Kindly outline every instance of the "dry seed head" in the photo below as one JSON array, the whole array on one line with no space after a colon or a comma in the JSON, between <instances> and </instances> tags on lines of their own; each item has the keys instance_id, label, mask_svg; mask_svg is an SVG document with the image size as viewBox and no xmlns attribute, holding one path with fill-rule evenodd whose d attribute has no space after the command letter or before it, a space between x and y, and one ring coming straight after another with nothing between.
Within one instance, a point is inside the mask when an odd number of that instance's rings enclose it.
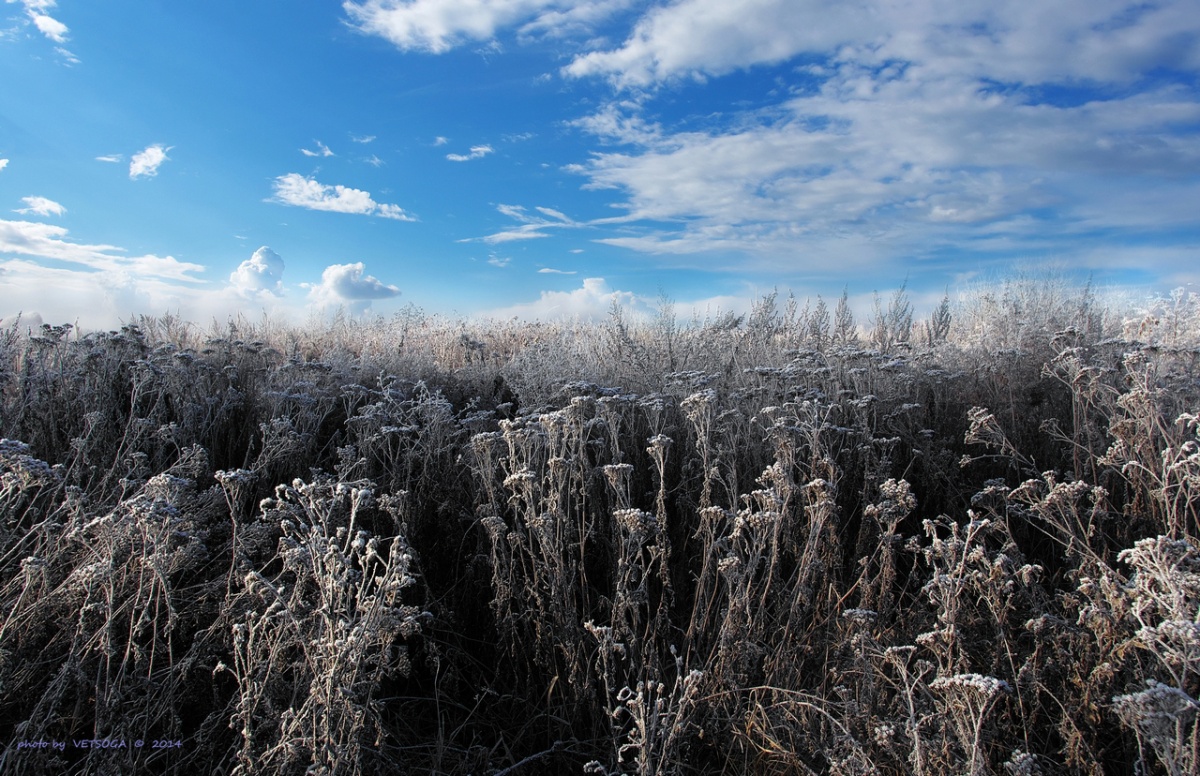
<instances>
[{"instance_id":1,"label":"dry seed head","mask_svg":"<svg viewBox=\"0 0 1200 776\"><path fill-rule=\"evenodd\" d=\"M1147 689L1134 693L1113 697L1113 710L1125 724L1152 738L1173 739L1180 724L1190 724L1196 717L1200 706L1195 699L1182 690L1153 680L1147 680Z\"/></svg>"},{"instance_id":2,"label":"dry seed head","mask_svg":"<svg viewBox=\"0 0 1200 776\"><path fill-rule=\"evenodd\" d=\"M777 511L764 511L760 512L752 512L746 517L746 521L750 528L760 533L765 534L769 532L778 524L782 517L781 513Z\"/></svg>"},{"instance_id":3,"label":"dry seed head","mask_svg":"<svg viewBox=\"0 0 1200 776\"><path fill-rule=\"evenodd\" d=\"M953 690L976 695L989 699L1003 693L1012 692L1007 682L996 678L975 673L968 673L934 679L930 684L930 688Z\"/></svg>"},{"instance_id":4,"label":"dry seed head","mask_svg":"<svg viewBox=\"0 0 1200 776\"><path fill-rule=\"evenodd\" d=\"M616 509L613 513L614 519L623 530L632 536L641 537L654 534L658 526L653 515L638 509Z\"/></svg>"},{"instance_id":5,"label":"dry seed head","mask_svg":"<svg viewBox=\"0 0 1200 776\"><path fill-rule=\"evenodd\" d=\"M507 477L504 481L504 486L514 490L519 487L530 487L536 479L536 474L532 471L526 468L512 474Z\"/></svg>"},{"instance_id":6,"label":"dry seed head","mask_svg":"<svg viewBox=\"0 0 1200 776\"><path fill-rule=\"evenodd\" d=\"M609 483L614 489L618 487L618 483L629 478L632 474L634 467L630 464L624 462L619 464L612 464L603 466L602 470Z\"/></svg>"},{"instance_id":7,"label":"dry seed head","mask_svg":"<svg viewBox=\"0 0 1200 776\"><path fill-rule=\"evenodd\" d=\"M502 518L493 515L482 518L480 523L488 534L492 541L496 542L503 538L506 528L506 524Z\"/></svg>"},{"instance_id":8,"label":"dry seed head","mask_svg":"<svg viewBox=\"0 0 1200 776\"><path fill-rule=\"evenodd\" d=\"M648 440L649 446L646 452L653 454L660 451L664 451L673 444L673 439L662 434L656 434Z\"/></svg>"},{"instance_id":9,"label":"dry seed head","mask_svg":"<svg viewBox=\"0 0 1200 776\"><path fill-rule=\"evenodd\" d=\"M718 561L718 570L726 579L732 583L741 577L743 566L741 559L733 555L729 555Z\"/></svg>"}]
</instances>

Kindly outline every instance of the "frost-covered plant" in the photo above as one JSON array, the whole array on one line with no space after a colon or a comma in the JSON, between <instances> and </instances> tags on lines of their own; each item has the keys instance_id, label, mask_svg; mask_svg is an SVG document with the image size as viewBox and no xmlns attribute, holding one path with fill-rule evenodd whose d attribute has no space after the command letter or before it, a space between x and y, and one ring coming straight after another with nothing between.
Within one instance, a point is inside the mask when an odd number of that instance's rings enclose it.
<instances>
[{"instance_id":1,"label":"frost-covered plant","mask_svg":"<svg viewBox=\"0 0 1200 776\"><path fill-rule=\"evenodd\" d=\"M377 505L369 483L340 483L328 478L277 487L275 497L262 502L263 520L279 525L279 571L269 576L253 569L242 577L240 591L230 603L237 620L232 626L233 665L218 664L214 672L232 671L239 689L231 724L241 737L235 773L255 773L265 768L287 773L299 768L322 775L376 773L384 767L378 746L385 735L379 698L381 683L390 677L406 677L411 670L406 643L419 635L432 615L404 599L418 583L417 559L403 534L381 538L360 527L361 513ZM403 494L386 500L380 507L391 512L397 526L402 522Z\"/></svg>"}]
</instances>

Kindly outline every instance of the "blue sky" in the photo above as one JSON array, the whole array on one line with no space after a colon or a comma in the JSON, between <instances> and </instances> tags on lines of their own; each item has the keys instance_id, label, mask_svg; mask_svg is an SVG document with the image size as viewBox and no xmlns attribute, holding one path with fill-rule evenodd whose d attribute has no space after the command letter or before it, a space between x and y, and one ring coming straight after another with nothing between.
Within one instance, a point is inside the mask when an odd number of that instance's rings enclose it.
<instances>
[{"instance_id":1,"label":"blue sky","mask_svg":"<svg viewBox=\"0 0 1200 776\"><path fill-rule=\"evenodd\" d=\"M982 0L680 0L658 3L606 0L351 0L345 2L113 0L6 0L0 7L0 317L37 312L44 320L110 328L138 313L176 312L198 322L263 311L300 321L322 309L388 315L406 305L460 316L603 316L613 302L648 310L665 294L680 312L743 308L766 291L835 297L845 288L860 302L905 283L919 303L1008 273L1053 267L1106 285L1161 291L1200 279L1200 3L1073 0L1036 4Z\"/></svg>"}]
</instances>

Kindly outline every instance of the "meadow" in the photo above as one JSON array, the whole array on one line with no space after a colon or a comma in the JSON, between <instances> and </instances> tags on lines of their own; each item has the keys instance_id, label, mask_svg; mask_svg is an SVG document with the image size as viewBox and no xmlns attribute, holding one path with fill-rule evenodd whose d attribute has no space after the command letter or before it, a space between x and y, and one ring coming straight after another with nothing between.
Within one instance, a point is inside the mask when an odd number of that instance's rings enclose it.
<instances>
[{"instance_id":1,"label":"meadow","mask_svg":"<svg viewBox=\"0 0 1200 776\"><path fill-rule=\"evenodd\" d=\"M1014 278L915 316L904 290L880 298L872 314L857 320L845 300L759 298L750 314L681 321L667 302L653 319L635 320L616 307L602 323L460 322L408 309L390 319L291 326L242 320L201 328L169 316L140 318L116 331L81 333L68 326L0 328L0 773L9 774L640 774L1190 774L1200 772L1200 296L1185 292L1123 305L1062 283Z\"/></svg>"}]
</instances>

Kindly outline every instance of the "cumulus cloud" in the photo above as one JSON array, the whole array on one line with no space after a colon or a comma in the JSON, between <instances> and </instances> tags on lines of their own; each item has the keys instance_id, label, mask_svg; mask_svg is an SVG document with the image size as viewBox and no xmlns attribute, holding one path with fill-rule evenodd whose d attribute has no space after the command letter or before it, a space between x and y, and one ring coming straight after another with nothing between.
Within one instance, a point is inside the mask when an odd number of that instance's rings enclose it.
<instances>
[{"instance_id":1,"label":"cumulus cloud","mask_svg":"<svg viewBox=\"0 0 1200 776\"><path fill-rule=\"evenodd\" d=\"M542 291L537 300L487 311L483 316L502 319L515 317L527 320L542 320L564 318L596 321L606 319L613 303L638 313L649 311L651 307L646 300L630 292L611 289L604 278L584 278L581 287L570 291Z\"/></svg>"},{"instance_id":2,"label":"cumulus cloud","mask_svg":"<svg viewBox=\"0 0 1200 776\"><path fill-rule=\"evenodd\" d=\"M297 173L290 173L274 179L274 195L269 201L313 210L376 216L395 220L412 221L417 220L397 205L376 203L369 192L340 185L326 185Z\"/></svg>"},{"instance_id":3,"label":"cumulus cloud","mask_svg":"<svg viewBox=\"0 0 1200 776\"><path fill-rule=\"evenodd\" d=\"M470 154L447 154L446 158L451 161L459 162L463 162L481 158L493 152L493 148L489 145L477 145L470 147Z\"/></svg>"},{"instance_id":4,"label":"cumulus cloud","mask_svg":"<svg viewBox=\"0 0 1200 776\"><path fill-rule=\"evenodd\" d=\"M129 177L133 179L156 176L162 163L168 160L167 152L172 148L157 144L152 144L131 157L129 169Z\"/></svg>"},{"instance_id":5,"label":"cumulus cloud","mask_svg":"<svg viewBox=\"0 0 1200 776\"><path fill-rule=\"evenodd\" d=\"M66 213L66 208L60 204L47 198L38 196L29 196L21 198L27 207L13 211L25 215L39 215L43 216L56 215L62 215Z\"/></svg>"},{"instance_id":6,"label":"cumulus cloud","mask_svg":"<svg viewBox=\"0 0 1200 776\"><path fill-rule=\"evenodd\" d=\"M397 297L401 292L398 287L386 284L371 275L364 275L365 269L363 262L330 265L323 270L321 282L317 284L301 284L309 290L309 300L323 308L342 307L356 314L362 314L369 308L372 301Z\"/></svg>"},{"instance_id":7,"label":"cumulus cloud","mask_svg":"<svg viewBox=\"0 0 1200 776\"><path fill-rule=\"evenodd\" d=\"M285 267L283 259L273 250L266 246L262 246L254 252L250 258L242 262L231 274L229 280L231 288L240 296L249 299L260 299L266 296L278 296L282 294L282 277Z\"/></svg>"}]
</instances>

